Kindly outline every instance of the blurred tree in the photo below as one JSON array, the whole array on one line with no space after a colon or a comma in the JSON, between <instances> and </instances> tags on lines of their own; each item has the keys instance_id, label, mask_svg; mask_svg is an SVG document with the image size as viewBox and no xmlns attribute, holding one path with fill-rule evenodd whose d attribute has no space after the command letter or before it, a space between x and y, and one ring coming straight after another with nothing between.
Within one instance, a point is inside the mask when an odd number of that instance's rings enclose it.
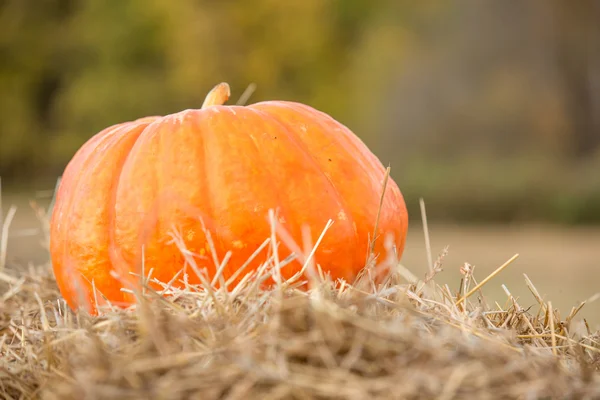
<instances>
[{"instance_id":1,"label":"blurred tree","mask_svg":"<svg viewBox=\"0 0 600 400\"><path fill-rule=\"evenodd\" d=\"M64 67L65 53L71 34L63 25L74 12L74 1L66 0L51 0L40 2L29 0L4 0L0 6L0 174L9 175L30 175L35 168L46 164L43 159L48 142L47 134L57 127L57 122L51 110L56 96L65 83L68 72Z\"/></svg>"},{"instance_id":2,"label":"blurred tree","mask_svg":"<svg viewBox=\"0 0 600 400\"><path fill-rule=\"evenodd\" d=\"M409 52L390 68L401 72L391 76L389 84L392 89L386 99L389 104L380 115L383 137L380 147L383 154L392 149L405 152L406 156L427 153L433 158L448 160L480 154L496 159L513 157L525 153L541 153L551 157L564 150L564 103L557 85L552 46L547 45L549 16L547 3L541 1L524 3L519 1L465 0L442 8L438 14L425 16L409 30L419 39Z\"/></svg>"},{"instance_id":3,"label":"blurred tree","mask_svg":"<svg viewBox=\"0 0 600 400\"><path fill-rule=\"evenodd\" d=\"M556 49L557 64L562 91L567 102L567 110L572 138L569 144L570 149L575 157L585 157L596 154L600 145L600 3L596 0L581 0L574 2L568 2L557 0L552 0L552 7L554 22L555 35L552 41Z\"/></svg>"}]
</instances>

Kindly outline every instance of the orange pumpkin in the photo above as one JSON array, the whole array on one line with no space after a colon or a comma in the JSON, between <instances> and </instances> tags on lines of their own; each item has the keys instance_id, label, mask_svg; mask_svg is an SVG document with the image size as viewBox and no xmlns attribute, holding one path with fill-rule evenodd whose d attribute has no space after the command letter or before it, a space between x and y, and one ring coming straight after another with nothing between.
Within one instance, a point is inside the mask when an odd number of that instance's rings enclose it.
<instances>
[{"instance_id":1,"label":"orange pumpkin","mask_svg":"<svg viewBox=\"0 0 600 400\"><path fill-rule=\"evenodd\" d=\"M198 268L205 269L210 280L217 270L205 232L209 231L219 260L231 249L232 255L222 275L228 279L272 233L267 217L269 208L276 210L279 222L297 243L302 246L302 226L308 225L314 242L330 218L334 221L316 251L314 260L334 279L353 280L364 265L375 226L386 171L378 159L349 129L324 113L302 104L283 101L266 101L247 106L223 106L229 95L229 86L222 82L209 93L201 109L190 109L162 117L149 117L112 126L98 133L81 147L67 166L57 193L51 224L51 257L56 280L63 296L72 309L83 307L97 315L96 305L110 301L112 305L125 306L135 303L135 297L121 288L138 285L143 255L144 271L161 282L170 282L187 263L172 234L176 232L181 243L194 255ZM405 202L396 183L390 178L387 183L379 218L375 253L385 253L383 236L391 233L398 255L402 255L408 224ZM301 261L294 261L280 272L287 279L301 269ZM266 260L266 249L256 258L239 278ZM196 285L200 280L188 265L186 270L188 282ZM279 256L282 260L292 251L280 242ZM174 287L183 285L181 273L173 282Z\"/></svg>"}]
</instances>

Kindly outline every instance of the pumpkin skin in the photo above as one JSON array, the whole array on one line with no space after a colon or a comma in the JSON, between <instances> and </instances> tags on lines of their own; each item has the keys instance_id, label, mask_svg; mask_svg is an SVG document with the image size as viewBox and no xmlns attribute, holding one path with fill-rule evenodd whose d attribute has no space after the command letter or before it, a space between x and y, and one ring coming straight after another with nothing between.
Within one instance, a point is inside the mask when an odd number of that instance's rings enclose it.
<instances>
[{"instance_id":1,"label":"pumpkin skin","mask_svg":"<svg viewBox=\"0 0 600 400\"><path fill-rule=\"evenodd\" d=\"M148 117L111 126L96 134L79 149L65 169L56 197L50 227L50 251L55 277L62 295L72 309L82 308L97 315L96 305L112 304L123 307L135 303L135 296L120 289L138 286L142 255L146 275L152 268L152 278L169 283L185 264L184 256L172 239L171 232L178 232L187 249L194 254L197 265L212 279L216 270L203 226L209 231L219 260L231 249L232 255L222 274L227 280L272 233L267 217L269 209L277 210L278 221L302 248L302 226L308 224L314 243L330 218L334 220L315 254L315 261L333 278L351 282L364 267L376 221L386 172L380 161L349 129L326 114L306 105L284 101L267 101L245 106L223 106L229 95L229 87L224 82L209 92L202 109L190 109L162 117ZM389 177L382 203L374 252L385 255L384 236L392 234L398 257L403 253L408 224L405 202L397 184ZM302 268L299 260L280 270L284 279L291 277ZM269 253L264 249L236 281L265 261ZM185 269L189 283L197 285L201 281L189 266ZM292 251L279 242L279 258L283 259ZM180 274L172 286L182 287Z\"/></svg>"}]
</instances>

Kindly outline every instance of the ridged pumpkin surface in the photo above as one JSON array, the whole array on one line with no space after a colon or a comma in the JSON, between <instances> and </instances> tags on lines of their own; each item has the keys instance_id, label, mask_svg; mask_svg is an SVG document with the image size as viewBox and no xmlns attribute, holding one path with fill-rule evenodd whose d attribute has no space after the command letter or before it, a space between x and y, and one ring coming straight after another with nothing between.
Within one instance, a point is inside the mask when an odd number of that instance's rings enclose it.
<instances>
[{"instance_id":1,"label":"ridged pumpkin surface","mask_svg":"<svg viewBox=\"0 0 600 400\"><path fill-rule=\"evenodd\" d=\"M129 305L135 298L120 288L139 283L139 278L129 272L141 273L140 261L143 255L145 272L163 282L169 282L185 265L184 258L172 235L175 231L195 257L198 268L205 268L212 279L216 270L201 220L210 233L220 261L228 250L234 252L222 275L228 279L272 233L267 218L269 208L277 210L279 222L302 247L302 225L308 224L314 242L330 218L334 220L315 254L315 261L333 277L351 281L364 266L379 207L385 174L383 165L350 130L327 115L303 104L281 101L268 101L246 106L225 106L220 104L229 96L228 86L222 84L214 88L202 109L193 109L162 117L150 117L113 126L101 131L84 144L66 167L57 195L51 222L51 256L56 279L62 294L72 308L84 307L94 315L97 311L95 305L105 303L104 297L115 305ZM396 183L390 178L387 184L379 221L375 253L385 253L382 239L392 233L399 256L404 248L408 220L404 200ZM281 270L284 279L293 275L302 267L298 261ZM267 258L265 249L241 277ZM199 283L199 278L186 266L189 283ZM282 243L279 250L281 260L291 253ZM180 275L173 285L182 286Z\"/></svg>"}]
</instances>

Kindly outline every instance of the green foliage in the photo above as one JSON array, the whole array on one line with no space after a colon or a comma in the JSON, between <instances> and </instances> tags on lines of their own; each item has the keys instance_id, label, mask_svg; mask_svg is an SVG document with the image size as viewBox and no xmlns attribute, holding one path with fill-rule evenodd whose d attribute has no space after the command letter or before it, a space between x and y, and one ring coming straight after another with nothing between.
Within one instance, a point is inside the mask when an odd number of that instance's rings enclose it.
<instances>
[{"instance_id":1,"label":"green foliage","mask_svg":"<svg viewBox=\"0 0 600 400\"><path fill-rule=\"evenodd\" d=\"M600 225L600 180L598 176L600 169L600 157L588 163L576 166L568 166L546 159L521 156L502 160L481 160L476 157L458 160L449 163L432 160L408 162L404 169L391 172L400 183L413 222L418 223L420 213L419 198L424 197L428 216L432 221L457 221L473 223L548 222L569 225Z\"/></svg>"},{"instance_id":2,"label":"green foliage","mask_svg":"<svg viewBox=\"0 0 600 400\"><path fill-rule=\"evenodd\" d=\"M394 16L406 17L411 11L407 5L399 6L392 1L384 1L376 5L362 0L309 0L285 2L268 0L254 2L181 0L177 2L156 0L104 1L82 0L54 0L41 3L19 0L5 0L2 9L2 20L11 22L0 26L4 59L0 72L2 87L0 118L0 174L29 176L36 168L54 166L59 170L82 143L96 132L111 124L151 114L164 114L200 105L207 91L219 81L228 81L233 89L234 100L252 81L259 87L252 101L278 98L305 102L323 110L351 125L364 122L366 113L352 111L358 107L375 108L377 94L385 83L382 79L401 58L407 30L394 23ZM395 50L397 39L401 49ZM376 132L365 132L366 137Z\"/></svg>"}]
</instances>

